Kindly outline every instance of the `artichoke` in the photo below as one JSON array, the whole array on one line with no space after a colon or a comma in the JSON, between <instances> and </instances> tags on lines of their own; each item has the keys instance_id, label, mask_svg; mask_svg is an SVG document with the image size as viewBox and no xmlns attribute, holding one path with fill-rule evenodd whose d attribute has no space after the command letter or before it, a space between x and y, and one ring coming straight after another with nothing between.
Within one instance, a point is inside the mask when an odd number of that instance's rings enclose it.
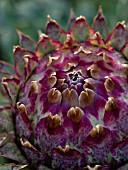
<instances>
[{"instance_id":1,"label":"artichoke","mask_svg":"<svg viewBox=\"0 0 128 170\"><path fill-rule=\"evenodd\" d=\"M67 32L60 27L55 20L48 16L48 22L46 26L46 35L39 31L39 40L37 43L28 36L19 31L20 46L14 46L14 66L3 61L0 61L0 73L1 83L0 88L1 92L0 107L0 157L6 160L4 165L0 165L0 170L9 169L24 169L45 170L49 169L56 170L122 170L128 169L128 76L128 29L124 22L119 22L110 34L109 33L106 20L103 14L101 6L99 8L98 13L94 19L92 26L89 25L85 17L81 16L76 18L74 13L71 9Z\"/></svg>"}]
</instances>

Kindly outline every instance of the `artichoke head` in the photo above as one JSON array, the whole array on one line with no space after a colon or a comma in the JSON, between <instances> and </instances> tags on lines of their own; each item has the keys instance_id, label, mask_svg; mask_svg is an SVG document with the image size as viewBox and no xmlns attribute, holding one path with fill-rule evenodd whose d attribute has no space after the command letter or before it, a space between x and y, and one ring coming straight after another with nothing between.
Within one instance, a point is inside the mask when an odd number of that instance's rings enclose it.
<instances>
[{"instance_id":1,"label":"artichoke head","mask_svg":"<svg viewBox=\"0 0 128 170\"><path fill-rule=\"evenodd\" d=\"M1 81L0 88L1 92L0 107L0 158L5 159L5 165L0 165L0 169L32 169L41 170L45 169L62 170L115 170L128 169L128 76L128 29L124 22L119 22L110 34L101 7L99 7L98 13L94 19L92 26L89 25L85 17L81 16L77 18L72 10L68 22L68 30L64 31L55 20L48 16L48 22L46 28L46 35L39 31L39 41L36 42L26 35L19 31L20 46L14 46L14 66L0 60L0 77Z\"/></svg>"}]
</instances>

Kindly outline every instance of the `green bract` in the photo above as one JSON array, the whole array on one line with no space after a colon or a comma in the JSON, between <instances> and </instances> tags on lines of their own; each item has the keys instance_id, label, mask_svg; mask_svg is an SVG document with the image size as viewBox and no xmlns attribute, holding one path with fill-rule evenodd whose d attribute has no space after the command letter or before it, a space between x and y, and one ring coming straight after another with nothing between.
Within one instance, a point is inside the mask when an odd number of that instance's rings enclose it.
<instances>
[{"instance_id":1,"label":"green bract","mask_svg":"<svg viewBox=\"0 0 128 170\"><path fill-rule=\"evenodd\" d=\"M100 7L98 13L93 22L92 28L83 16L76 18L72 10L68 23L68 32L64 31L49 15L46 30L46 35L39 31L39 41L36 43L30 38L19 31L20 46L14 46L14 67L0 60L1 95L0 120L0 154L2 159L5 158L5 165L1 165L2 170L13 169L29 169L44 170L48 169L59 170L115 170L128 169L128 77L128 32L124 22L119 22L111 33L109 33L106 21Z\"/></svg>"}]
</instances>

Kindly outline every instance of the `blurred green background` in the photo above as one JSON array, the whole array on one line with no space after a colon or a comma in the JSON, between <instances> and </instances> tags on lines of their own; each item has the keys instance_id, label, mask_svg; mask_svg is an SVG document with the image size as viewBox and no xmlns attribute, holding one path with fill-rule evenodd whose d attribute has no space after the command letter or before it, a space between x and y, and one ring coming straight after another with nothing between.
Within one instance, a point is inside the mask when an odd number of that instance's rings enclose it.
<instances>
[{"instance_id":1,"label":"blurred green background","mask_svg":"<svg viewBox=\"0 0 128 170\"><path fill-rule=\"evenodd\" d=\"M45 28L47 20L47 15L50 14L50 16L54 19L66 30L66 25L68 20L70 8L73 8L76 15L76 16L80 16L81 15L86 16L86 17L90 25L93 21L93 17L97 14L97 12L99 5L102 5L103 10L105 15L110 29L109 28L110 32L114 27L118 21L124 21L122 20L128 21L128 0L0 0L0 59L13 63L13 55L12 48L13 50L13 45L18 45L18 37L16 31L17 28L26 34L30 35L33 39L37 41L38 39L38 35L36 31L41 30L45 33Z\"/></svg>"}]
</instances>

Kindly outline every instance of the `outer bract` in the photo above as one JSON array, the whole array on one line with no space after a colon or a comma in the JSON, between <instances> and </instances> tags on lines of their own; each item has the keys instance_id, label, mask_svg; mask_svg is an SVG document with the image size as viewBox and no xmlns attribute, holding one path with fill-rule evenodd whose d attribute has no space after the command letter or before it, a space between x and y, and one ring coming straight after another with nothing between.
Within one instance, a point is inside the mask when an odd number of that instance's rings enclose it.
<instances>
[{"instance_id":1,"label":"outer bract","mask_svg":"<svg viewBox=\"0 0 128 170\"><path fill-rule=\"evenodd\" d=\"M100 7L97 15L91 27L83 16L76 18L72 10L68 23L68 31L66 32L53 20L48 15L48 21L46 29L46 35L40 32L38 44L18 30L20 46L14 46L14 67L2 61L0 62L1 92L2 96L0 112L0 125L1 129L0 140L0 150L1 156L9 159L12 164L1 165L2 169L12 168L13 169L24 169L26 166L31 169L38 170L48 169L59 170L115 170L128 169L128 77L128 32L125 24L119 22L109 35L106 21Z\"/></svg>"}]
</instances>

